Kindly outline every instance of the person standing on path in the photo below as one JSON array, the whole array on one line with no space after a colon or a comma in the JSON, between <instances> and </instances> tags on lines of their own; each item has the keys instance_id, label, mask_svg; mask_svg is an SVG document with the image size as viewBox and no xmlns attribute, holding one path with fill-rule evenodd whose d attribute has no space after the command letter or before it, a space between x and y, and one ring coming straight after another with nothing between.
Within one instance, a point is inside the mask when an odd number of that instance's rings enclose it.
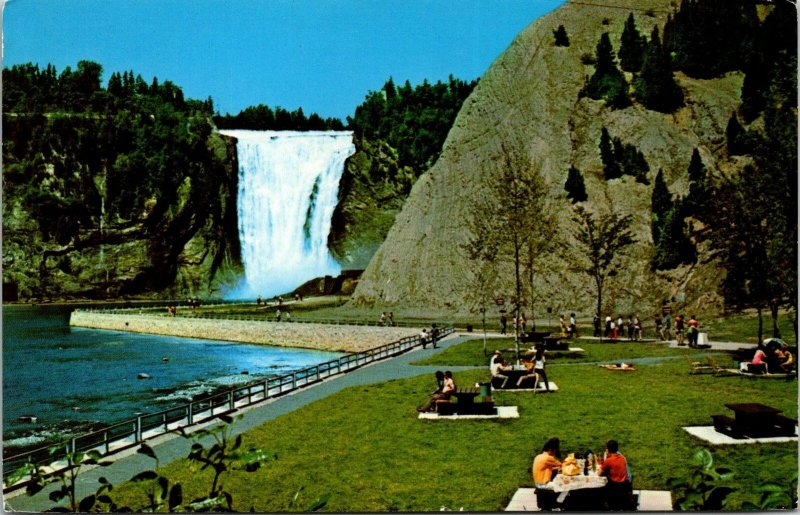
<instances>
[{"instance_id":1,"label":"person standing on path","mask_svg":"<svg viewBox=\"0 0 800 515\"><path fill-rule=\"evenodd\" d=\"M682 314L678 314L675 319L675 333L676 337L677 345L681 346L685 345L684 340L684 335L685 329L684 318Z\"/></svg>"},{"instance_id":2,"label":"person standing on path","mask_svg":"<svg viewBox=\"0 0 800 515\"><path fill-rule=\"evenodd\" d=\"M594 337L599 338L601 335L601 320L598 314L594 314L592 322L594 331L593 334Z\"/></svg>"},{"instance_id":3,"label":"person standing on path","mask_svg":"<svg viewBox=\"0 0 800 515\"><path fill-rule=\"evenodd\" d=\"M505 313L501 313L500 320L501 330L500 334L502 335L506 335L507 322L507 318Z\"/></svg>"},{"instance_id":4,"label":"person standing on path","mask_svg":"<svg viewBox=\"0 0 800 515\"><path fill-rule=\"evenodd\" d=\"M662 320L662 339L666 341L672 340L671 339L672 323L672 319L669 313L665 313Z\"/></svg>"},{"instance_id":5,"label":"person standing on path","mask_svg":"<svg viewBox=\"0 0 800 515\"><path fill-rule=\"evenodd\" d=\"M689 342L689 346L694 348L698 345L699 323L695 316L692 315L688 323L689 329L689 333L688 338Z\"/></svg>"}]
</instances>

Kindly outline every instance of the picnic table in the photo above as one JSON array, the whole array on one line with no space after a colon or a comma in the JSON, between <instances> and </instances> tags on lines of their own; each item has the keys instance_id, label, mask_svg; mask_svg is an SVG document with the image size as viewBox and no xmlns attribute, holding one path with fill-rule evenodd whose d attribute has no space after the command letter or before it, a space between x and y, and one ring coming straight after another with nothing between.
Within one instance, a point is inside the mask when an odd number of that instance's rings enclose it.
<instances>
[{"instance_id":1,"label":"picnic table","mask_svg":"<svg viewBox=\"0 0 800 515\"><path fill-rule=\"evenodd\" d=\"M550 490L555 493L559 494L554 501L560 505L562 509L567 511L586 510L597 511L604 506L605 494L603 488L607 483L607 478L590 471L589 475L577 475L569 476L562 474L556 475L546 488L540 488L544 490Z\"/></svg>"},{"instance_id":2,"label":"picnic table","mask_svg":"<svg viewBox=\"0 0 800 515\"><path fill-rule=\"evenodd\" d=\"M500 373L508 377L505 388L500 388L504 379L497 377L493 377L491 381L493 389L503 389L507 390L512 389L529 389L533 387L534 379L532 378L523 382L522 386L517 386L518 379L523 376L533 374L522 365L513 365L507 370L501 370Z\"/></svg>"},{"instance_id":3,"label":"picnic table","mask_svg":"<svg viewBox=\"0 0 800 515\"><path fill-rule=\"evenodd\" d=\"M734 411L734 418L724 415L712 415L715 429L719 432L736 438L751 437L756 438L761 437L794 436L797 421L781 415L782 410L759 403L730 403L724 405Z\"/></svg>"},{"instance_id":4,"label":"picnic table","mask_svg":"<svg viewBox=\"0 0 800 515\"><path fill-rule=\"evenodd\" d=\"M450 415L454 414L467 415L485 415L496 414L496 409L492 400L483 400L476 403L476 399L480 394L480 389L472 387L457 388L451 395L457 402L445 402L439 401L437 404L437 410L440 415Z\"/></svg>"}]
</instances>

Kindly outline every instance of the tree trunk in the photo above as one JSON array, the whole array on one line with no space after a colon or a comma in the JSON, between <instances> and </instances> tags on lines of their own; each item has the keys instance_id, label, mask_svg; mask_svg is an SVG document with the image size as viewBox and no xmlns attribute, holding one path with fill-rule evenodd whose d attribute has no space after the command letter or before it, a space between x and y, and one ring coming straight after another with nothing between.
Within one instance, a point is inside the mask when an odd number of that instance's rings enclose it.
<instances>
[{"instance_id":1,"label":"tree trunk","mask_svg":"<svg viewBox=\"0 0 800 515\"><path fill-rule=\"evenodd\" d=\"M758 317L758 341L759 345L762 341L763 335L763 328L762 311L762 307L758 305L757 309Z\"/></svg>"},{"instance_id":2,"label":"tree trunk","mask_svg":"<svg viewBox=\"0 0 800 515\"><path fill-rule=\"evenodd\" d=\"M601 329L600 333L601 343L603 340L603 336L605 328L604 327L604 319L602 315L602 281L596 281L597 291L597 315L600 320L601 325Z\"/></svg>"},{"instance_id":3,"label":"tree trunk","mask_svg":"<svg viewBox=\"0 0 800 515\"><path fill-rule=\"evenodd\" d=\"M780 330L778 326L778 318L779 314L778 311L779 307L777 303L771 302L769 306L773 325L772 336L774 338L781 338Z\"/></svg>"},{"instance_id":4,"label":"tree trunk","mask_svg":"<svg viewBox=\"0 0 800 515\"><path fill-rule=\"evenodd\" d=\"M516 232L514 235L514 249L515 271L515 280L516 296L515 309L514 330L515 352L517 363L519 365L519 308L521 301L521 289L520 266L520 250L519 237Z\"/></svg>"}]
</instances>

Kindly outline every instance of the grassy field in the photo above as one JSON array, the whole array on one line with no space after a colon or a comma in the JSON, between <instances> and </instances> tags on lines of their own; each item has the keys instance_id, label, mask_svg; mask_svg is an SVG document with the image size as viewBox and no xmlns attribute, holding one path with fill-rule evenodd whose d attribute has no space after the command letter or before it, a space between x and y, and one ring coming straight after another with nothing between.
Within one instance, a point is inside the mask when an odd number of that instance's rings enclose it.
<instances>
[{"instance_id":1,"label":"grassy field","mask_svg":"<svg viewBox=\"0 0 800 515\"><path fill-rule=\"evenodd\" d=\"M521 417L515 420L455 421L418 421L415 407L423 403L433 384L430 374L368 386L353 387L278 418L245 434L245 446L261 446L277 454L277 459L253 474L235 472L225 477L226 488L233 493L235 510L300 511L320 495L332 494L325 511L366 512L398 511L439 511L441 507L479 511L501 511L517 488L531 485L530 468L532 460L548 437L559 436L563 452L592 450L599 453L608 438L617 438L632 467L635 488L664 490L669 477L685 475L693 450L705 445L680 429L686 425L710 425L710 415L726 413L725 403L761 401L783 410L788 417L797 418L797 381L690 375L683 359L667 359L637 365L637 372L619 374L591 365L554 359L549 362L548 377L560 387L558 394L540 395L496 391L497 405L518 405ZM784 484L798 466L797 443L710 447L717 465L735 470L730 508L736 511L744 500L757 500L756 486L769 480ZM423 363L442 366L472 364L481 367L455 374L457 383L468 384L488 379L480 339L448 349ZM658 344L583 344L589 361L619 360L625 357L668 357L682 354ZM200 495L210 482L210 473L194 469L184 460L165 466L161 472L184 485L184 499ZM125 485L114 490L114 499L134 506L143 504L142 485ZM299 502L290 507L291 498L302 488Z\"/></svg>"}]
</instances>

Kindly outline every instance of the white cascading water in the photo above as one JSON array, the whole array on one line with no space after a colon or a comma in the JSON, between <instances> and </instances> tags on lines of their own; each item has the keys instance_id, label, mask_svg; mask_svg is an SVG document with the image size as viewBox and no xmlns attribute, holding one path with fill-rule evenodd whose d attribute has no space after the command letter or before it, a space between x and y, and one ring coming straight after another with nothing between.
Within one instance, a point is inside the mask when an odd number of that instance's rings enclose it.
<instances>
[{"instance_id":1,"label":"white cascading water","mask_svg":"<svg viewBox=\"0 0 800 515\"><path fill-rule=\"evenodd\" d=\"M355 152L351 131L312 131L306 132L278 131L223 130L221 134L237 138L238 168L238 226L245 277L235 290L227 293L227 298L251 298L257 295L270 296L291 291L304 282L315 277L339 274L340 268L330 254L327 245L332 215L338 200L339 183L346 159Z\"/></svg>"}]
</instances>

